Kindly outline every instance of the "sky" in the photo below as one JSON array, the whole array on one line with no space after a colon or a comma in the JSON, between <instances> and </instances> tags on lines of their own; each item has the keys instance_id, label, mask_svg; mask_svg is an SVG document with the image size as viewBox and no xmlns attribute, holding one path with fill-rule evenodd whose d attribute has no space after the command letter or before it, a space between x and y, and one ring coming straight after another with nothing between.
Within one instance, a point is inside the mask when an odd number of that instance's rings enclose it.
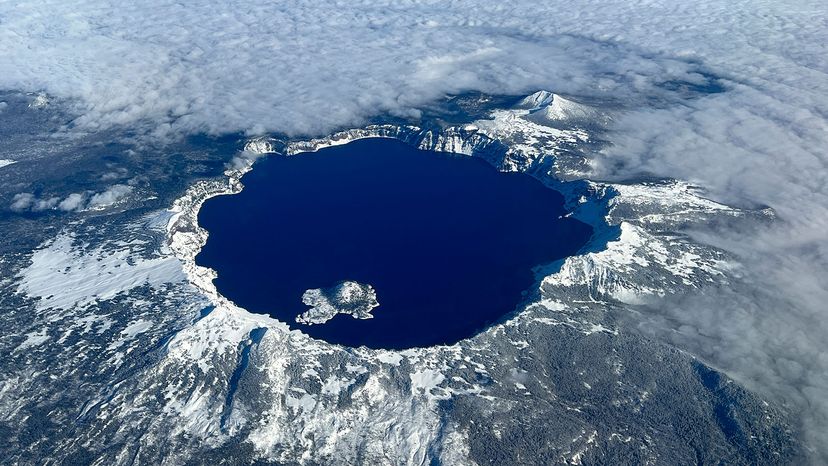
<instances>
[{"instance_id":1,"label":"sky","mask_svg":"<svg viewBox=\"0 0 828 466\"><path fill-rule=\"evenodd\" d=\"M0 1L0 88L47 93L73 109L73 130L88 131L117 127L139 128L153 137L164 138L196 133L277 132L296 136L317 135L360 124L381 113L415 117L422 106L447 94L473 90L496 94L521 94L544 88L564 95L603 102L617 112L607 136L610 146L593 156L594 178L621 180L643 173L686 180L705 188L713 199L737 206L770 206L779 216L775 224L746 231L732 228L693 232L696 238L730 251L742 261L743 286L685 296L653 310L649 321L635 324L696 354L761 393L788 404L803 421L812 445L828 462L828 305L828 126L828 6L824 1L702 0L695 2L624 0L527 1L312 1L270 2L235 0L219 2L146 0L141 2L64 0L23 3ZM80 194L72 199L15 198L25 209L52 202L68 211L111 200L121 192ZM695 92L716 83L722 93Z\"/></svg>"}]
</instances>

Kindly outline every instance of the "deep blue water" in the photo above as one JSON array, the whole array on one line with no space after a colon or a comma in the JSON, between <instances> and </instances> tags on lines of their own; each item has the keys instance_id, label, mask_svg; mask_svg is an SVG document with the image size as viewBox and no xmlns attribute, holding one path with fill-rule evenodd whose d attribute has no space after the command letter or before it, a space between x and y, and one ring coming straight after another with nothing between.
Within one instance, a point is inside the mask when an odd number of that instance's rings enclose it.
<instances>
[{"instance_id":1,"label":"deep blue water","mask_svg":"<svg viewBox=\"0 0 828 466\"><path fill-rule=\"evenodd\" d=\"M470 157L417 150L392 139L368 139L291 157L271 156L262 160L242 179L245 187L241 194L212 198L203 205L198 222L209 231L209 239L196 261L217 271L215 283L221 293L249 311L269 314L319 339L346 345L396 349L454 342L469 337L515 309L536 282L532 268L576 253L590 237L592 228L576 220L564 217L563 197L526 174L500 173L484 161ZM346 279L374 286L380 306L373 310L374 319L360 320L341 314L326 323L308 326L295 323L294 318L308 309L301 301L302 293L309 288L327 288Z\"/></svg>"}]
</instances>

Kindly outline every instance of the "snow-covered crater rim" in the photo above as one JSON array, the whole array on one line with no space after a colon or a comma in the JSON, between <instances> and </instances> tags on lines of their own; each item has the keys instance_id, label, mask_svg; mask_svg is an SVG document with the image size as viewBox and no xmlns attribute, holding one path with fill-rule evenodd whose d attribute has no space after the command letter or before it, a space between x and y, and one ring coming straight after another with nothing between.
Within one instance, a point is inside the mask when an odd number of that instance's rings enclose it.
<instances>
[{"instance_id":1,"label":"snow-covered crater rim","mask_svg":"<svg viewBox=\"0 0 828 466\"><path fill-rule=\"evenodd\" d=\"M386 138L395 139L419 149L479 156L502 171L527 171L536 161L536 154L525 151L520 144L506 136L495 120L482 120L468 124L440 129L424 129L408 125L376 125L338 132L323 138L298 141L285 141L269 137L258 137L247 141L243 150L221 180L198 183L173 205L175 214L168 225L169 243L176 256L181 259L190 282L207 295L213 302L272 326L288 329L287 324L264 315L253 314L236 306L218 292L213 283L216 274L214 270L196 265L195 258L207 240L208 232L198 225L197 217L202 203L212 197L240 192L243 188L241 180L245 173L251 170L255 161L265 155L293 156L368 138ZM616 209L620 198L630 197L629 203L634 204L641 193L649 193L648 185L638 185L632 194L612 189L613 185L592 182L586 179L581 183L559 183L552 172L532 170L532 176L546 176L567 199L568 204L577 208L574 217L596 228L594 238L600 238L609 226L610 210ZM564 261L566 263L601 253L592 241L584 250ZM588 289L594 285L595 278L588 272L576 274L580 285ZM550 278L565 271L565 267L540 280L540 284L548 283ZM697 268L692 263L688 270L680 270L683 280ZM646 250L626 248L631 255L647 254ZM507 321L511 320L533 305L527 302L522 306L523 310L512 315ZM525 127L518 125L517 131L534 131L536 123ZM527 110L503 110L513 113L519 119ZM625 263L636 263L636 258L623 258ZM676 204L684 204L683 197L676 197ZM589 198L584 197L584 187L591 193ZM509 119L503 124L514 125ZM580 187L569 190L574 184ZM689 194L682 190L685 197Z\"/></svg>"},{"instance_id":2,"label":"snow-covered crater rim","mask_svg":"<svg viewBox=\"0 0 828 466\"><path fill-rule=\"evenodd\" d=\"M243 188L242 177L252 169L256 160L263 156L273 155L292 156L302 153L315 152L325 148L340 145L367 138L388 138L397 140L423 150L457 153L470 156L481 156L491 162L488 156L494 153L506 154L509 150L502 142L469 125L446 128L442 130L424 130L416 126L400 125L375 125L339 132L323 138L288 142L269 137L256 137L246 142L244 149L225 172L223 179L199 182L188 190L182 197L175 201L172 210L173 214L167 226L168 243L175 256L181 260L188 280L216 305L231 309L242 315L252 317L262 325L281 327L287 331L287 324L269 316L254 314L236 305L218 292L212 280L218 275L215 270L195 264L195 259L207 240L208 232L198 224L198 214L203 203L216 196L238 194Z\"/></svg>"}]
</instances>

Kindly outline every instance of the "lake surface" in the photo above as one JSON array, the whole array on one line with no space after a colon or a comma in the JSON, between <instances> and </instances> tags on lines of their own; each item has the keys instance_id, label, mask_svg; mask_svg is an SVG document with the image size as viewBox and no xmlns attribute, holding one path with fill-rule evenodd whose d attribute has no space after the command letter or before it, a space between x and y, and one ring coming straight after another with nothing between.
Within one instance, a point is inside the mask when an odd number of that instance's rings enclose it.
<instances>
[{"instance_id":1,"label":"lake surface","mask_svg":"<svg viewBox=\"0 0 828 466\"><path fill-rule=\"evenodd\" d=\"M564 216L563 196L526 174L501 173L484 161L472 157L417 150L396 140L374 138L289 157L268 155L243 177L244 189L240 194L215 197L204 203L198 221L210 234L196 262L218 271L215 284L220 293L248 311L270 315L317 338L344 345L396 349L450 343L472 336L514 310L538 281L531 269L576 253L592 235L590 226ZM374 318L356 319L343 313L316 325L298 324L295 319L310 308L301 301L308 289L330 288L345 280L373 286L379 306L370 310Z\"/></svg>"}]
</instances>

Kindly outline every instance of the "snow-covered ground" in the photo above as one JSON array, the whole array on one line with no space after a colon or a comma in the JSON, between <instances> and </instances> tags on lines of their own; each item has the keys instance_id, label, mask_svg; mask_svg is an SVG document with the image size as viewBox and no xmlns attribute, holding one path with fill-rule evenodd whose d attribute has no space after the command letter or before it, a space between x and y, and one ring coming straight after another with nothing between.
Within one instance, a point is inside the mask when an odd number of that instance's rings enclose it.
<instances>
[{"instance_id":1,"label":"snow-covered ground","mask_svg":"<svg viewBox=\"0 0 828 466\"><path fill-rule=\"evenodd\" d=\"M703 199L701 191L681 182L621 184L568 181L579 163L571 145L590 141L592 129L580 121L587 111L550 93L538 93L513 108L497 109L485 117L456 126L424 129L409 125L376 125L301 142L262 137L250 139L221 178L197 181L170 207L125 227L113 226L118 235L92 245L78 239L71 224L35 251L8 286L33 309L21 338L7 341L25 371L0 381L0 415L21 423L31 414L30 395L56 380L78 389L50 415L57 424L72 423L74 431L52 436L56 462L67 459L78 443L101 463L172 463L230 455L242 462L261 460L306 464L428 464L436 459L461 464L522 462L531 448L531 462L574 464L608 461L673 464L696 459L695 442L746 462L761 458L791 459L798 448L784 413L683 353L623 330L615 322L617 316L657 298L730 283L738 260L670 230L713 218L766 217ZM520 309L471 338L453 345L395 351L343 347L316 340L270 317L247 312L219 294L212 283L215 272L194 263L209 234L197 224L199 207L210 197L240 192L242 177L263 154L293 155L366 137L393 137L422 149L450 151L483 158L504 171L526 171L562 191L575 216L596 228L594 239L581 253L537 272L545 278ZM345 288L360 295L355 317L367 318L377 301L369 285L351 284ZM732 438L722 423L749 431L750 442ZM533 117L540 112L555 113L555 128ZM695 429L651 428L691 422ZM48 371L57 364L67 364L63 375ZM738 414L720 414L721 405ZM97 380L88 383L92 366Z\"/></svg>"}]
</instances>

